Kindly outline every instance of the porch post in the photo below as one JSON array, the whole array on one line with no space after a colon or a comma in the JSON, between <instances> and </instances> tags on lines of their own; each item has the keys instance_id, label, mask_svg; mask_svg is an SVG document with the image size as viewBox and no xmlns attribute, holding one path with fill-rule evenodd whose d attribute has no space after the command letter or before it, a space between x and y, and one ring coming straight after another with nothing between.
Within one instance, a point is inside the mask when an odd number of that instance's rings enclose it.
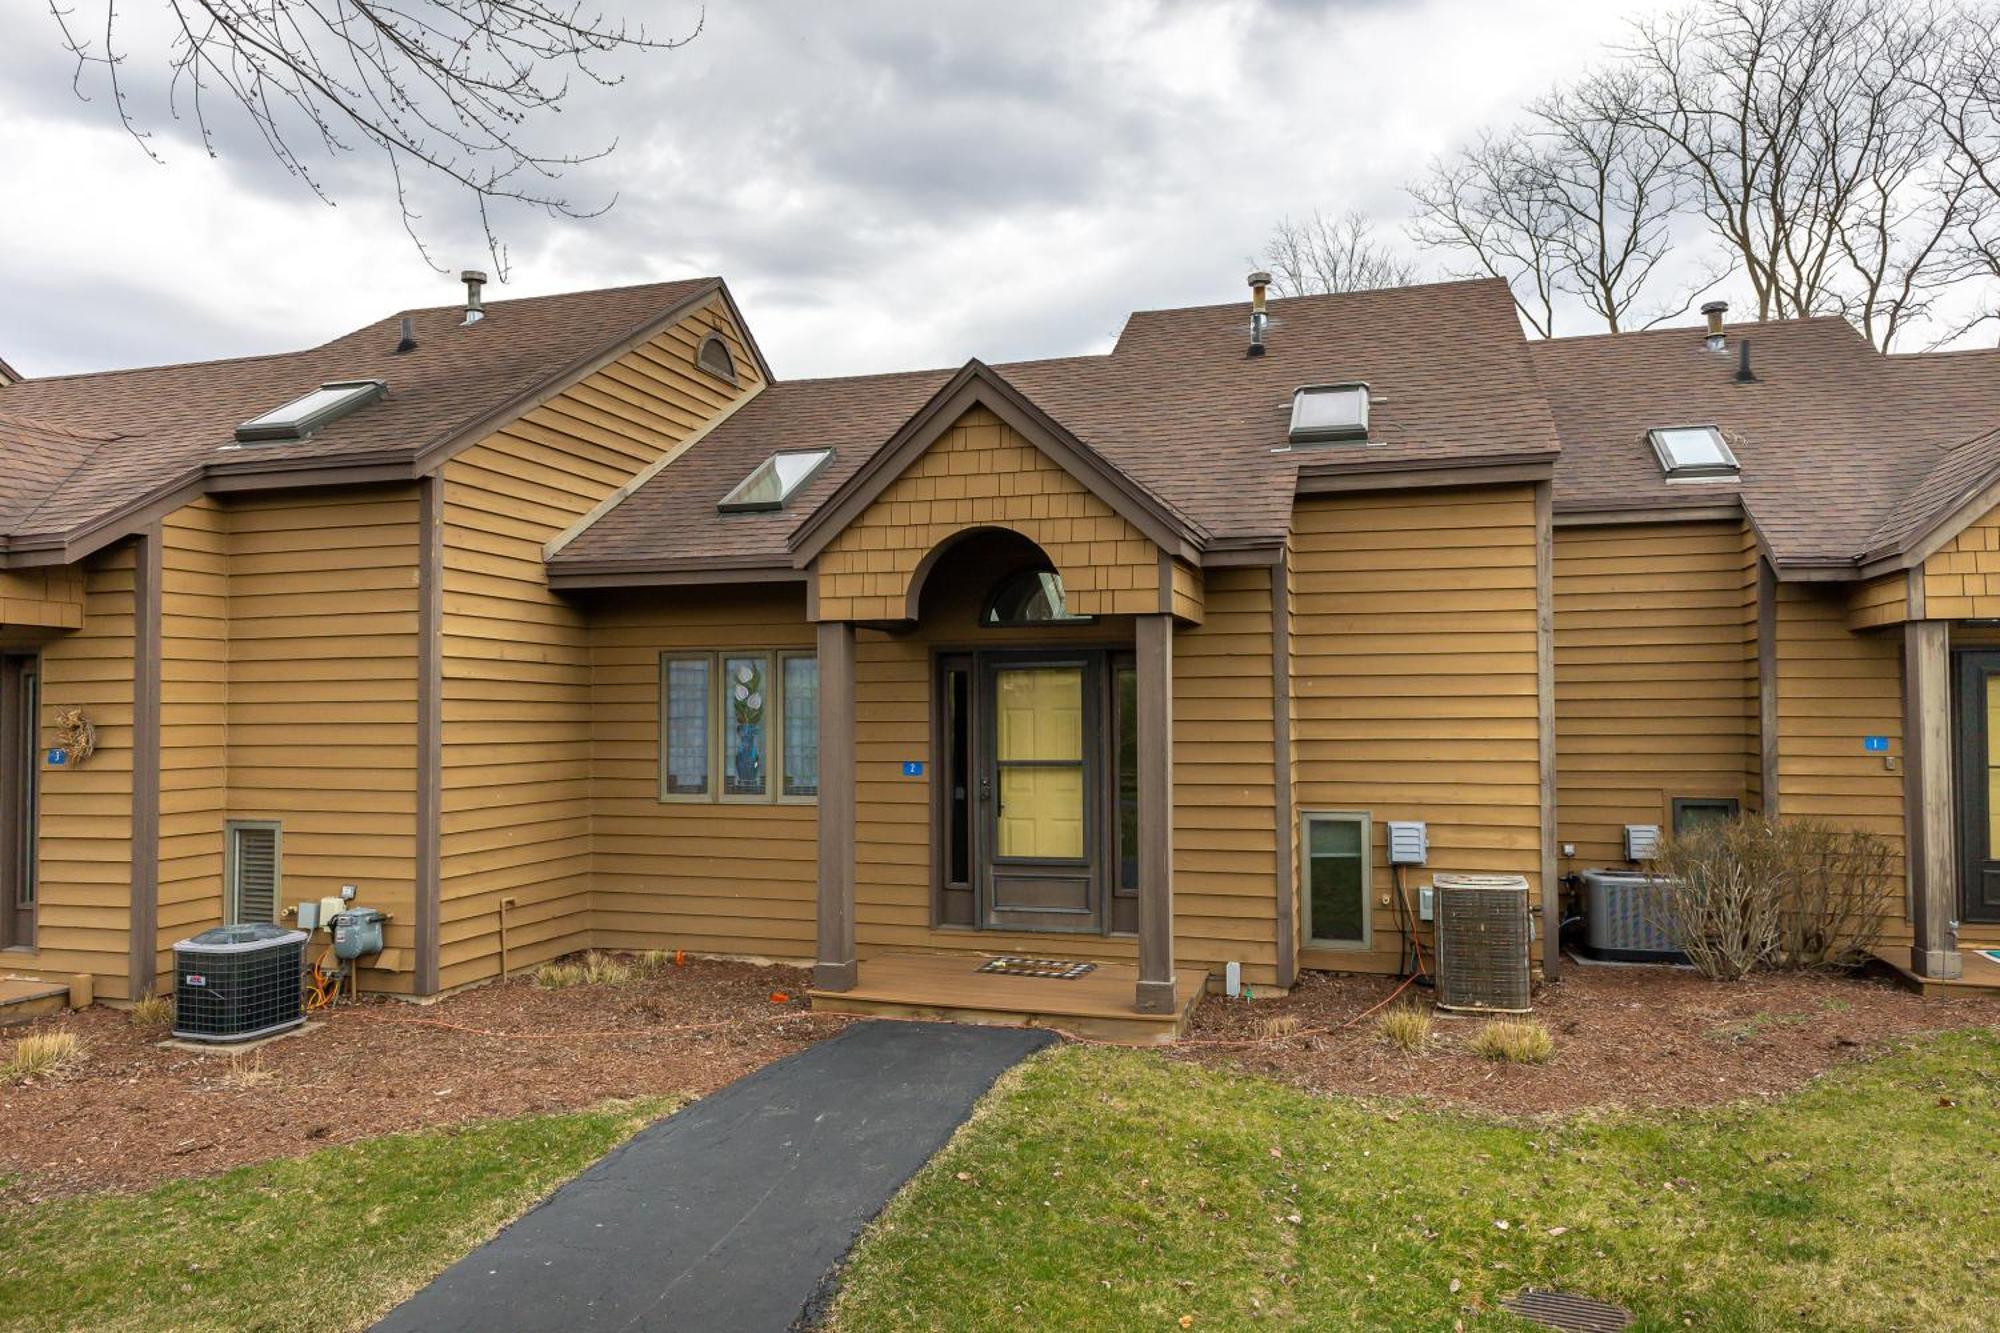
<instances>
[{"instance_id":1,"label":"porch post","mask_svg":"<svg viewBox=\"0 0 2000 1333\"><path fill-rule=\"evenodd\" d=\"M1922 978L1953 979L1962 975L1961 956L1956 946L1957 886L1958 872L1955 847L1949 634L1948 621L1916 620L1904 623L1905 773L1905 813L1913 934L1911 970Z\"/></svg>"},{"instance_id":2,"label":"porch post","mask_svg":"<svg viewBox=\"0 0 2000 1333\"><path fill-rule=\"evenodd\" d=\"M1151 614L1135 617L1137 673L1136 730L1138 769L1138 895L1139 977L1136 989L1136 1008L1143 1013L1172 1013L1175 1008L1172 879L1172 672L1173 626L1170 614Z\"/></svg>"},{"instance_id":3,"label":"porch post","mask_svg":"<svg viewBox=\"0 0 2000 1333\"><path fill-rule=\"evenodd\" d=\"M821 990L849 990L856 984L858 971L854 926L856 797L854 701L855 697L855 627L846 621L823 621L818 624L820 786L817 807L818 882L817 889L817 940L813 984Z\"/></svg>"}]
</instances>

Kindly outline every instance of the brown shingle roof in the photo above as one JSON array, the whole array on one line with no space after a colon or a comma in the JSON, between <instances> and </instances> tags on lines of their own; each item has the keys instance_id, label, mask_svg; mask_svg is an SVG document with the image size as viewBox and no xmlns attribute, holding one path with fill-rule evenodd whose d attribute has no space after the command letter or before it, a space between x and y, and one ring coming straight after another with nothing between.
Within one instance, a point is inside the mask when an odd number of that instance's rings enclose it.
<instances>
[{"instance_id":1,"label":"brown shingle roof","mask_svg":"<svg viewBox=\"0 0 2000 1333\"><path fill-rule=\"evenodd\" d=\"M1534 363L1555 415L1564 450L1556 468L1555 501L1561 511L1714 505L1739 497L1780 564L1852 564L1886 540L1914 530L1979 462L1972 454L1954 458L1954 451L2000 424L2000 362L1990 354L1880 355L1842 318L1732 324L1723 353L1706 350L1701 329L1680 328L1532 343ZM1722 429L1742 463L1740 483L1669 483L1645 438L1649 428L1710 423ZM1751 344L1753 383L1735 381L1739 342Z\"/></svg>"},{"instance_id":2,"label":"brown shingle roof","mask_svg":"<svg viewBox=\"0 0 2000 1333\"><path fill-rule=\"evenodd\" d=\"M996 365L991 369L1074 436L1176 513L1211 544L1259 544L1283 540L1301 467L1365 470L1555 456L1557 438L1504 283L1475 281L1272 302L1268 356L1247 359L1248 303L1135 313L1110 354ZM787 537L954 374L934 371L776 384L569 542L551 561L556 568L674 566L712 559L787 561ZM1307 384L1365 379L1372 387L1371 446L1327 445L1284 451L1293 389ZM761 459L777 449L834 446L836 460L782 512L718 515L714 504Z\"/></svg>"},{"instance_id":3,"label":"brown shingle roof","mask_svg":"<svg viewBox=\"0 0 2000 1333\"><path fill-rule=\"evenodd\" d=\"M489 303L484 321L462 328L459 305L411 311L416 349L397 355L400 313L318 347L270 356L28 380L0 388L0 454L22 449L22 461L0 464L0 532L15 544L35 544L84 530L212 472L273 466L408 461L505 411L721 285L711 278ZM328 425L305 441L236 446L234 426L332 379L384 379L388 397Z\"/></svg>"}]
</instances>

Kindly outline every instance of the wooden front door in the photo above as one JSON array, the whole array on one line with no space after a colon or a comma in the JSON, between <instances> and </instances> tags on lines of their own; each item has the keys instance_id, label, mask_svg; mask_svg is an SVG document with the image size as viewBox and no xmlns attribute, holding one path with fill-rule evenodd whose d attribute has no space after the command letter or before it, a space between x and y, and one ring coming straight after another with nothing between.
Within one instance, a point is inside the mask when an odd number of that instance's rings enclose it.
<instances>
[{"instance_id":1,"label":"wooden front door","mask_svg":"<svg viewBox=\"0 0 2000 1333\"><path fill-rule=\"evenodd\" d=\"M35 942L36 895L37 757L39 694L39 663L32 655L0 655L0 947L31 947Z\"/></svg>"},{"instance_id":2,"label":"wooden front door","mask_svg":"<svg viewBox=\"0 0 2000 1333\"><path fill-rule=\"evenodd\" d=\"M2000 923L2000 734L1995 725L2000 719L2000 651L1970 651L1958 653L1954 707L1958 744L1956 775L1957 832L1960 857L1961 919L1968 922Z\"/></svg>"}]
</instances>

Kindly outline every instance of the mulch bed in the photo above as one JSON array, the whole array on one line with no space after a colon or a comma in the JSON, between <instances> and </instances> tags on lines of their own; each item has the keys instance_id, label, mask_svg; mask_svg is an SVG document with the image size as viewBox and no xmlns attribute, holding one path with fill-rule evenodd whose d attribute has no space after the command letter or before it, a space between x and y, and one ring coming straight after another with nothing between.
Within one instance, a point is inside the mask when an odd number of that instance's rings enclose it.
<instances>
[{"instance_id":1,"label":"mulch bed","mask_svg":"<svg viewBox=\"0 0 2000 1333\"><path fill-rule=\"evenodd\" d=\"M612 1098L705 1093L838 1030L842 1020L806 1011L806 974L798 969L693 960L628 984L542 990L527 976L459 993L427 1007L371 998L318 1015L326 1025L239 1056L162 1048L163 1030L139 1030L126 1014L100 1006L0 1032L0 1049L37 1027L67 1027L85 1043L81 1062L57 1077L0 1088L0 1176L19 1175L0 1200L26 1201L101 1190L129 1190L390 1133L534 1113L584 1109Z\"/></svg>"},{"instance_id":2,"label":"mulch bed","mask_svg":"<svg viewBox=\"0 0 2000 1333\"><path fill-rule=\"evenodd\" d=\"M1895 1039L1952 1028L2000 1024L2000 997L1924 999L1885 980L1771 972L1737 983L1709 982L1685 968L1573 966L1535 992L1533 1016L1556 1038L1556 1056L1546 1065L1513 1065L1478 1056L1466 1048L1484 1020L1436 1013L1430 1049L1406 1054L1377 1035L1374 1016L1355 1019L1390 995L1396 983L1380 978L1308 974L1286 998L1245 1004L1210 996L1197 1010L1188 1042L1174 1049L1175 1057L1267 1075L1316 1092L1414 1097L1508 1115L1540 1116L1594 1108L1696 1106L1787 1093L1834 1066L1875 1053ZM1272 1020L1297 1021L1297 1036L1263 1041ZM1399 1001L1429 1003L1429 993L1413 987Z\"/></svg>"}]
</instances>

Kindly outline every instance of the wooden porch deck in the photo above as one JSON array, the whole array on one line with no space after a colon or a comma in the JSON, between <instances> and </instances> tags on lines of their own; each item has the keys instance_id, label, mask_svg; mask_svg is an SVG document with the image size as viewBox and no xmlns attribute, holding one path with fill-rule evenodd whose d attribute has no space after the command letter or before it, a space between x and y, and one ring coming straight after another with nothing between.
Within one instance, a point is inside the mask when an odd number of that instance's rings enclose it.
<instances>
[{"instance_id":1,"label":"wooden porch deck","mask_svg":"<svg viewBox=\"0 0 2000 1333\"><path fill-rule=\"evenodd\" d=\"M978 972L991 955L887 954L860 961L856 987L845 991L808 990L812 1005L822 1012L1056 1029L1095 1039L1137 1045L1169 1044L1184 1034L1190 1016L1206 986L1207 972L1182 968L1176 975L1176 1006L1172 1014L1142 1014L1135 1008L1136 965L1104 961L1086 976L1069 980Z\"/></svg>"},{"instance_id":2,"label":"wooden porch deck","mask_svg":"<svg viewBox=\"0 0 2000 1333\"><path fill-rule=\"evenodd\" d=\"M54 983L0 972L0 1026L24 1023L38 1017L62 1011L71 1004L71 986L67 983Z\"/></svg>"},{"instance_id":3,"label":"wooden porch deck","mask_svg":"<svg viewBox=\"0 0 2000 1333\"><path fill-rule=\"evenodd\" d=\"M1980 994L2000 994L2000 965L1974 947L1961 950L1962 977L1950 980L1921 977L1909 969L1909 946L1898 945L1881 947L1873 951L1876 959L1897 973L1906 985L1928 998L1962 997Z\"/></svg>"}]
</instances>

